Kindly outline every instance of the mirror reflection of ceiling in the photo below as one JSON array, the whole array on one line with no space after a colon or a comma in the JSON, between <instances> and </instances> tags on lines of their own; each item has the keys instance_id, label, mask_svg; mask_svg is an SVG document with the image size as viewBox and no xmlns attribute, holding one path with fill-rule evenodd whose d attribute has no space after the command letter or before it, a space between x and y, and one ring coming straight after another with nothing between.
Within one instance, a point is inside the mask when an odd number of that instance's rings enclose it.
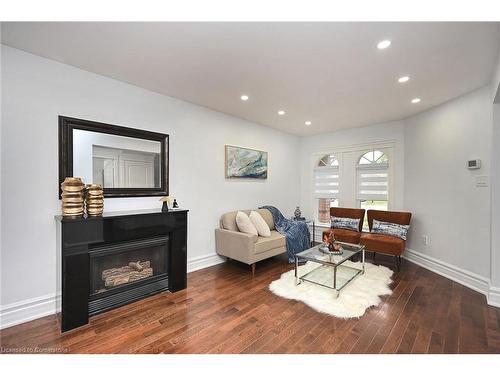
<instances>
[{"instance_id":1,"label":"mirror reflection of ceiling","mask_svg":"<svg viewBox=\"0 0 500 375\"><path fill-rule=\"evenodd\" d=\"M4 44L100 74L294 134L308 135L402 119L488 84L491 80L499 49L499 23L457 22L397 22L261 23L212 23L71 22L3 22L1 37ZM392 40L390 47L382 50L377 49L377 43L385 39ZM411 79L400 84L397 79L405 75ZM412 104L411 99L421 98L419 103ZM240 100L241 95L248 95L248 101ZM305 126L305 121L311 121L311 126Z\"/></svg>"},{"instance_id":2,"label":"mirror reflection of ceiling","mask_svg":"<svg viewBox=\"0 0 500 375\"><path fill-rule=\"evenodd\" d=\"M73 133L73 175L82 178L85 183L95 183L101 185L105 188L160 188L161 165L160 161L161 143L154 141L75 129Z\"/></svg>"}]
</instances>

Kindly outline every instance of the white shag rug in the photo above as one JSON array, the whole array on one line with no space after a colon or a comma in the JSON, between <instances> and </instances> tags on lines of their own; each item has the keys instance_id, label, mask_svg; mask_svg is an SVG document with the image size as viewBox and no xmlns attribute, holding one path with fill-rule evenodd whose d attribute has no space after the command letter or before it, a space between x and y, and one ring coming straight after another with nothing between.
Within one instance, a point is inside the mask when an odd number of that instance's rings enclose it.
<instances>
[{"instance_id":1,"label":"white shag rug","mask_svg":"<svg viewBox=\"0 0 500 375\"><path fill-rule=\"evenodd\" d=\"M361 317L369 307L378 305L381 301L380 296L393 294L389 286L392 282L391 278L393 271L386 267L365 263L365 273L359 276L341 290L339 296L335 299L336 291L322 286L303 281L297 286L293 269L281 275L280 279L273 281L268 288L276 295L289 299L301 301L317 311L341 318L350 318ZM328 267L325 272L313 273L315 281L327 282L329 286L333 284L333 267ZM298 268L299 276L303 275L312 270L321 266L313 262L308 262ZM337 280L350 278L350 272L340 266L337 271ZM360 268L362 264L346 261L343 265Z\"/></svg>"}]
</instances>

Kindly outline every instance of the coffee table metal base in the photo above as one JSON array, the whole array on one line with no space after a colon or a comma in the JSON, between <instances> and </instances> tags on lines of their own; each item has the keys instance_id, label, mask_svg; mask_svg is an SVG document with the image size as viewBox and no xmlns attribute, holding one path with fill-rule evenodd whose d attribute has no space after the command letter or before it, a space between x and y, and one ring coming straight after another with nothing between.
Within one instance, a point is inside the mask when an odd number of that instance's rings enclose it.
<instances>
[{"instance_id":1,"label":"coffee table metal base","mask_svg":"<svg viewBox=\"0 0 500 375\"><path fill-rule=\"evenodd\" d=\"M295 279L296 285L300 285L303 281L311 283L334 290L336 294L335 298L338 298L341 290L352 282L356 278L360 275L364 274L365 268L365 258L364 249L362 249L361 254L362 260L360 269L348 266L341 263L339 264L321 262L319 266L301 276L298 275L299 263L300 256L295 255ZM338 270L342 269L348 275L344 275L339 281L338 274Z\"/></svg>"}]
</instances>

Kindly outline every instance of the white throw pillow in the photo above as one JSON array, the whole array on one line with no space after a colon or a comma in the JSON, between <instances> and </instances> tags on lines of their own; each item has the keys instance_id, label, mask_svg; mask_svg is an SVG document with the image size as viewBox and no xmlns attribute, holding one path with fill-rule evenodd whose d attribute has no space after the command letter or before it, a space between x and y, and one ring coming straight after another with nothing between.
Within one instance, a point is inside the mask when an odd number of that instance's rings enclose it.
<instances>
[{"instance_id":1,"label":"white throw pillow","mask_svg":"<svg viewBox=\"0 0 500 375\"><path fill-rule=\"evenodd\" d=\"M255 227L250 220L250 219L247 214L241 211L238 211L236 217L236 223L239 230L241 232L249 234L258 235L257 229Z\"/></svg>"},{"instance_id":2,"label":"white throw pillow","mask_svg":"<svg viewBox=\"0 0 500 375\"><path fill-rule=\"evenodd\" d=\"M270 237L271 235L270 229L268 225L259 213L255 211L251 211L249 218L252 223L256 229L258 233L259 236L266 237Z\"/></svg>"}]
</instances>

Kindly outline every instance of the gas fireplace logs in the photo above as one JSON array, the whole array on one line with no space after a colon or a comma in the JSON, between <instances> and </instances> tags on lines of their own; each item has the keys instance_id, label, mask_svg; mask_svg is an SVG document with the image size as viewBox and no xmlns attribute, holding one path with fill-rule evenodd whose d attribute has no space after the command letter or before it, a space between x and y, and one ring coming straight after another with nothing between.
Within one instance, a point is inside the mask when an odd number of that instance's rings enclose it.
<instances>
[{"instance_id":1,"label":"gas fireplace logs","mask_svg":"<svg viewBox=\"0 0 500 375\"><path fill-rule=\"evenodd\" d=\"M85 186L81 179L76 177L67 177L61 185L62 193L62 216L82 216L84 213L84 190Z\"/></svg>"},{"instance_id":2,"label":"gas fireplace logs","mask_svg":"<svg viewBox=\"0 0 500 375\"><path fill-rule=\"evenodd\" d=\"M103 211L104 198L103 194L103 190L100 184L87 184L86 187L86 191L85 202L87 214L91 216L97 216L102 215Z\"/></svg>"},{"instance_id":3,"label":"gas fireplace logs","mask_svg":"<svg viewBox=\"0 0 500 375\"><path fill-rule=\"evenodd\" d=\"M128 266L123 266L125 267L107 269L102 271L102 279L105 283L105 287L112 287L146 278L152 276L153 276L153 268L151 268L150 261L146 261L142 262L138 261L136 262L130 262Z\"/></svg>"}]
</instances>

